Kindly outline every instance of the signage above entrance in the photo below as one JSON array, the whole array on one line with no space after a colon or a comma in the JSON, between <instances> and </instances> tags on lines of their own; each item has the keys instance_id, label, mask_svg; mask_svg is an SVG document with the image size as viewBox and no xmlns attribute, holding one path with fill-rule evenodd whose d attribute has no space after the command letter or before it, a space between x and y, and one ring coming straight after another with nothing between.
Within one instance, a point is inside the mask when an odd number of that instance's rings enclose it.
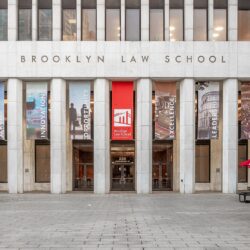
<instances>
[{"instance_id":1,"label":"signage above entrance","mask_svg":"<svg viewBox=\"0 0 250 250\"><path fill-rule=\"evenodd\" d=\"M112 85L112 140L133 140L133 82L113 82Z\"/></svg>"},{"instance_id":2,"label":"signage above entrance","mask_svg":"<svg viewBox=\"0 0 250 250\"><path fill-rule=\"evenodd\" d=\"M81 78L81 79L102 77L107 78L133 78L144 77L167 78L182 78L191 77L195 78L199 77L206 78L250 77L250 66L248 62L250 57L250 43L236 42L193 42L189 41L181 42L107 42L103 41L93 42L22 42L17 42L0 43L1 58L4 63L0 68L0 77L23 77L28 78L51 77L61 77L69 79Z\"/></svg>"}]
</instances>

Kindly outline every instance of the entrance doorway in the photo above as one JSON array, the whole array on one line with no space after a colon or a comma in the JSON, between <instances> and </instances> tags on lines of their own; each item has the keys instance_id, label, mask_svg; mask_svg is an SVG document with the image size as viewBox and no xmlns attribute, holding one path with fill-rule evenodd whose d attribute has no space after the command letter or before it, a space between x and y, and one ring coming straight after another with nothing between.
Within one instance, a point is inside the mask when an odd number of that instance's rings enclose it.
<instances>
[{"instance_id":1,"label":"entrance doorway","mask_svg":"<svg viewBox=\"0 0 250 250\"><path fill-rule=\"evenodd\" d=\"M135 189L135 169L134 156L135 152L133 144L115 144L111 145L111 190L114 191L134 191Z\"/></svg>"},{"instance_id":2,"label":"entrance doorway","mask_svg":"<svg viewBox=\"0 0 250 250\"><path fill-rule=\"evenodd\" d=\"M153 157L152 178L152 189L156 191L172 191L173 189L173 182L172 184L173 176L173 145L172 143L166 144L160 144L154 143L153 148Z\"/></svg>"},{"instance_id":3,"label":"entrance doorway","mask_svg":"<svg viewBox=\"0 0 250 250\"><path fill-rule=\"evenodd\" d=\"M94 175L93 156L93 144L91 143L86 144L79 142L74 142L73 145L73 190L76 191L93 191L94 183Z\"/></svg>"}]
</instances>

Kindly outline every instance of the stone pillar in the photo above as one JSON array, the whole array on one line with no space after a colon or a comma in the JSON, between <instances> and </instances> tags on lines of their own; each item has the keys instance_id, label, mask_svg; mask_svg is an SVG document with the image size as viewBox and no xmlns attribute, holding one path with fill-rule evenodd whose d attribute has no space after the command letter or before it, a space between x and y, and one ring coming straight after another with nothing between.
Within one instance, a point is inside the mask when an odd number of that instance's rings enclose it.
<instances>
[{"instance_id":1,"label":"stone pillar","mask_svg":"<svg viewBox=\"0 0 250 250\"><path fill-rule=\"evenodd\" d=\"M121 34L120 32L121 36L121 41L125 41L126 37L125 39L125 25L126 27L125 20L126 22L125 13L126 13L125 0L121 0Z\"/></svg>"},{"instance_id":2,"label":"stone pillar","mask_svg":"<svg viewBox=\"0 0 250 250\"><path fill-rule=\"evenodd\" d=\"M170 40L170 32L169 27L170 11L169 0L165 0L165 5L164 9L165 13L164 17L165 29L165 40L168 41Z\"/></svg>"},{"instance_id":3,"label":"stone pillar","mask_svg":"<svg viewBox=\"0 0 250 250\"><path fill-rule=\"evenodd\" d=\"M152 192L152 81L149 79L141 79L137 82L136 105L136 174L137 180L136 184L137 188L136 189L137 193L142 193L146 194Z\"/></svg>"},{"instance_id":4,"label":"stone pillar","mask_svg":"<svg viewBox=\"0 0 250 250\"><path fill-rule=\"evenodd\" d=\"M149 0L141 0L141 41L149 41Z\"/></svg>"},{"instance_id":5,"label":"stone pillar","mask_svg":"<svg viewBox=\"0 0 250 250\"><path fill-rule=\"evenodd\" d=\"M105 79L96 79L94 83L94 104L95 108L94 111L94 193L101 194L108 193L110 189L110 119L109 112L110 105L109 107L110 100L109 81Z\"/></svg>"},{"instance_id":6,"label":"stone pillar","mask_svg":"<svg viewBox=\"0 0 250 250\"><path fill-rule=\"evenodd\" d=\"M105 0L97 0L97 41L105 41Z\"/></svg>"},{"instance_id":7,"label":"stone pillar","mask_svg":"<svg viewBox=\"0 0 250 250\"><path fill-rule=\"evenodd\" d=\"M183 79L180 84L180 151L179 155L180 171L180 193L194 193L195 181L195 81L192 79Z\"/></svg>"},{"instance_id":8,"label":"stone pillar","mask_svg":"<svg viewBox=\"0 0 250 250\"><path fill-rule=\"evenodd\" d=\"M213 22L214 16L213 18L214 14L213 16L214 10L214 4L213 2L215 1L211 0L208 0L208 41L212 41L214 40L213 35L214 31Z\"/></svg>"},{"instance_id":9,"label":"stone pillar","mask_svg":"<svg viewBox=\"0 0 250 250\"><path fill-rule=\"evenodd\" d=\"M81 12L82 8L81 7L81 0L77 0L76 4L77 20L77 41L81 41L81 29L82 25Z\"/></svg>"},{"instance_id":10,"label":"stone pillar","mask_svg":"<svg viewBox=\"0 0 250 250\"><path fill-rule=\"evenodd\" d=\"M223 193L236 193L237 185L237 178L238 156L238 79L228 79L223 82L223 156L222 189Z\"/></svg>"},{"instance_id":11,"label":"stone pillar","mask_svg":"<svg viewBox=\"0 0 250 250\"><path fill-rule=\"evenodd\" d=\"M52 20L53 24L53 32L52 30L53 37L53 41L61 41L62 39L62 11L61 0L53 0L52 3L52 11L53 16Z\"/></svg>"},{"instance_id":12,"label":"stone pillar","mask_svg":"<svg viewBox=\"0 0 250 250\"><path fill-rule=\"evenodd\" d=\"M8 115L8 175L8 181L9 193L23 193L23 133L23 101L22 80L10 78L8 81Z\"/></svg>"},{"instance_id":13,"label":"stone pillar","mask_svg":"<svg viewBox=\"0 0 250 250\"><path fill-rule=\"evenodd\" d=\"M184 40L187 41L193 41L193 0L184 0Z\"/></svg>"},{"instance_id":14,"label":"stone pillar","mask_svg":"<svg viewBox=\"0 0 250 250\"><path fill-rule=\"evenodd\" d=\"M51 193L59 194L66 192L66 135L67 134L66 127L66 84L65 80L61 79L52 79L51 84L51 118L50 127L51 149Z\"/></svg>"},{"instance_id":15,"label":"stone pillar","mask_svg":"<svg viewBox=\"0 0 250 250\"><path fill-rule=\"evenodd\" d=\"M18 8L17 1L15 0L8 0L8 40L11 41L16 41L18 38L18 19L17 21L18 14L17 16Z\"/></svg>"},{"instance_id":16,"label":"stone pillar","mask_svg":"<svg viewBox=\"0 0 250 250\"><path fill-rule=\"evenodd\" d=\"M228 18L228 40L231 41L237 41L238 39L238 32L237 34L238 26L238 0L228 0L228 16L231 18Z\"/></svg>"},{"instance_id":17,"label":"stone pillar","mask_svg":"<svg viewBox=\"0 0 250 250\"><path fill-rule=\"evenodd\" d=\"M37 41L38 37L38 0L32 0L32 41Z\"/></svg>"}]
</instances>

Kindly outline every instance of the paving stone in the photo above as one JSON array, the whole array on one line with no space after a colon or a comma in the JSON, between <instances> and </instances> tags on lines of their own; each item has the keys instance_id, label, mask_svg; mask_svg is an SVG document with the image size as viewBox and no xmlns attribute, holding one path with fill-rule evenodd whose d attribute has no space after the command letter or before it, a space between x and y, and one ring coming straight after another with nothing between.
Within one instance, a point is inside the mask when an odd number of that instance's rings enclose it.
<instances>
[{"instance_id":1,"label":"paving stone","mask_svg":"<svg viewBox=\"0 0 250 250\"><path fill-rule=\"evenodd\" d=\"M150 195L141 195L120 193L105 195L96 195L88 193L73 193L62 195L57 195L33 193L17 195L11 195L0 192L0 249L15 249L24 250L39 249L44 250L53 249L92 250L90 249L115 250L129 249L133 250L174 249L210 250L219 249L231 250L235 249L250 250L250 225L249 221L250 215L250 205L239 203L237 195L225 195L216 193L185 195L174 193L162 193ZM90 208L85 204L91 204Z\"/></svg>"}]
</instances>

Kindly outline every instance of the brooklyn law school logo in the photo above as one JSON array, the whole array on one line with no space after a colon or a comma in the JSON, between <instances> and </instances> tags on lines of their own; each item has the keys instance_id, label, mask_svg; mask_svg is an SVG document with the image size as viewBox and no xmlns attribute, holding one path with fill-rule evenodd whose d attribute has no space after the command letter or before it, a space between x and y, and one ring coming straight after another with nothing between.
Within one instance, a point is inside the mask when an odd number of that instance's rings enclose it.
<instances>
[{"instance_id":1,"label":"brooklyn law school logo","mask_svg":"<svg viewBox=\"0 0 250 250\"><path fill-rule=\"evenodd\" d=\"M114 127L130 127L132 123L131 114L131 109L114 109Z\"/></svg>"}]
</instances>

